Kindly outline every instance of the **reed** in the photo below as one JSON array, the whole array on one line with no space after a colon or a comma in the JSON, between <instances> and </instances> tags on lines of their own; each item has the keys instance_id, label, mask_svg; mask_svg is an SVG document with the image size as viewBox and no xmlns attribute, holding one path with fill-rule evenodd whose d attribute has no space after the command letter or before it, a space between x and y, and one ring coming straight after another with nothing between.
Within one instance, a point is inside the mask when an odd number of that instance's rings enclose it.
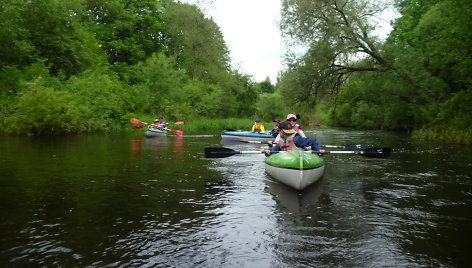
<instances>
[{"instance_id":1,"label":"reed","mask_svg":"<svg viewBox=\"0 0 472 268\"><path fill-rule=\"evenodd\" d=\"M420 140L440 141L448 143L452 143L469 145L472 144L472 131L465 129L459 129L451 127L450 128L436 129L432 129L432 128L416 130L412 133L412 138Z\"/></svg>"}]
</instances>

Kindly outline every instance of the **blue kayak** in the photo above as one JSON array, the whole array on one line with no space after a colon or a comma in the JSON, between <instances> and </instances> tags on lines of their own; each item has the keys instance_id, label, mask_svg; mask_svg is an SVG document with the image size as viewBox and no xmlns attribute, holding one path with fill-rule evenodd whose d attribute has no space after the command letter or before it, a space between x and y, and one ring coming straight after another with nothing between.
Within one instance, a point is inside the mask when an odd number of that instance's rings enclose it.
<instances>
[{"instance_id":1,"label":"blue kayak","mask_svg":"<svg viewBox=\"0 0 472 268\"><path fill-rule=\"evenodd\" d=\"M222 139L237 139L245 141L268 141L276 139L271 135L269 134L264 134L256 133L248 131L222 131L221 134Z\"/></svg>"}]
</instances>

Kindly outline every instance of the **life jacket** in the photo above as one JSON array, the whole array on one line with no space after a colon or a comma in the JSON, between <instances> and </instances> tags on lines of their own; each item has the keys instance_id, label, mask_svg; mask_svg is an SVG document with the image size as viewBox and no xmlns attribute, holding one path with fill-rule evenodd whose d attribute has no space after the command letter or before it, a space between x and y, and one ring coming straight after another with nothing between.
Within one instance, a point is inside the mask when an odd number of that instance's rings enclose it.
<instances>
[{"instance_id":1,"label":"life jacket","mask_svg":"<svg viewBox=\"0 0 472 268\"><path fill-rule=\"evenodd\" d=\"M263 125L264 124L259 124L255 123L253 126L251 131L257 133L265 133L265 129Z\"/></svg>"},{"instance_id":2,"label":"life jacket","mask_svg":"<svg viewBox=\"0 0 472 268\"><path fill-rule=\"evenodd\" d=\"M163 129L167 128L167 124L163 122L158 122L157 124L157 128L162 129Z\"/></svg>"},{"instance_id":3,"label":"life jacket","mask_svg":"<svg viewBox=\"0 0 472 268\"><path fill-rule=\"evenodd\" d=\"M295 145L295 141L294 138L296 135L296 133L289 135L285 140L280 137L280 135L278 136L274 142L278 144L279 144L280 147L282 151L299 150L301 149Z\"/></svg>"}]
</instances>

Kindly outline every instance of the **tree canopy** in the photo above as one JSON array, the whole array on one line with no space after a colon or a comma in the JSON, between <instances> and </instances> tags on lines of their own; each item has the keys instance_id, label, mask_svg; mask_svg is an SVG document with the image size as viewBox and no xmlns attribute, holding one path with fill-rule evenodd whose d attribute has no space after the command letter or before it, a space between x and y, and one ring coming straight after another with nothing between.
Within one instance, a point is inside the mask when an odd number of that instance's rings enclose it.
<instances>
[{"instance_id":1,"label":"tree canopy","mask_svg":"<svg viewBox=\"0 0 472 268\"><path fill-rule=\"evenodd\" d=\"M283 96L293 96L301 106L308 110L330 114L327 121L331 124L370 128L401 129L416 129L419 136L434 133L435 137L464 142L472 142L470 125L464 129L465 124L456 122L470 122L471 116L460 111L467 110L471 103L464 101L458 104L456 99L458 95L468 100L471 93L471 49L469 45L472 40L470 30L471 23L469 16L472 12L472 2L464 0L398 0L393 3L401 15L393 22L394 29L385 42L381 40L375 35L375 20L387 6L388 2L339 0L296 1L292 0L283 0L281 30L287 39L307 47L307 52L300 56L286 58L290 66L282 75L277 86ZM441 130L446 126L455 130L447 133ZM444 118L443 114L456 114L449 120ZM449 105L453 101L457 106Z\"/></svg>"}]
</instances>

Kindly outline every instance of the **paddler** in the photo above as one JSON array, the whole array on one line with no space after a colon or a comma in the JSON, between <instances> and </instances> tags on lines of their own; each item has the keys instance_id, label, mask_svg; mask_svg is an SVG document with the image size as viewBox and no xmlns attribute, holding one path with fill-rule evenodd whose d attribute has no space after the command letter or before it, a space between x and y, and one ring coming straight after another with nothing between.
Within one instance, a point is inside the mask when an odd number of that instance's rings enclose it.
<instances>
[{"instance_id":1,"label":"paddler","mask_svg":"<svg viewBox=\"0 0 472 268\"><path fill-rule=\"evenodd\" d=\"M279 127L278 127L281 121L280 119L274 119L273 121L275 124L273 128L270 132L269 134L273 136L275 139L279 133Z\"/></svg>"},{"instance_id":2,"label":"paddler","mask_svg":"<svg viewBox=\"0 0 472 268\"><path fill-rule=\"evenodd\" d=\"M261 119L256 119L251 131L255 133L261 133L261 134L265 133L265 129L263 125L262 126L262 122Z\"/></svg>"},{"instance_id":3,"label":"paddler","mask_svg":"<svg viewBox=\"0 0 472 268\"><path fill-rule=\"evenodd\" d=\"M316 139L310 138L304 138L294 130L292 124L288 121L284 121L279 124L279 128L280 132L273 144L273 145L270 149L265 151L266 155L270 155L271 152L278 151L301 150L315 150L322 154L326 151L322 150Z\"/></svg>"},{"instance_id":4,"label":"paddler","mask_svg":"<svg viewBox=\"0 0 472 268\"><path fill-rule=\"evenodd\" d=\"M298 119L300 119L300 117L297 113L297 115L293 114L288 114L287 117L287 121L289 121L292 125L293 129L301 136L305 138L306 138L306 136L301 128L301 127L298 123Z\"/></svg>"},{"instance_id":5,"label":"paddler","mask_svg":"<svg viewBox=\"0 0 472 268\"><path fill-rule=\"evenodd\" d=\"M163 130L167 130L168 125L169 124L164 122L164 118L165 117L161 116L153 122L155 123L151 125L154 129L155 128Z\"/></svg>"}]
</instances>

